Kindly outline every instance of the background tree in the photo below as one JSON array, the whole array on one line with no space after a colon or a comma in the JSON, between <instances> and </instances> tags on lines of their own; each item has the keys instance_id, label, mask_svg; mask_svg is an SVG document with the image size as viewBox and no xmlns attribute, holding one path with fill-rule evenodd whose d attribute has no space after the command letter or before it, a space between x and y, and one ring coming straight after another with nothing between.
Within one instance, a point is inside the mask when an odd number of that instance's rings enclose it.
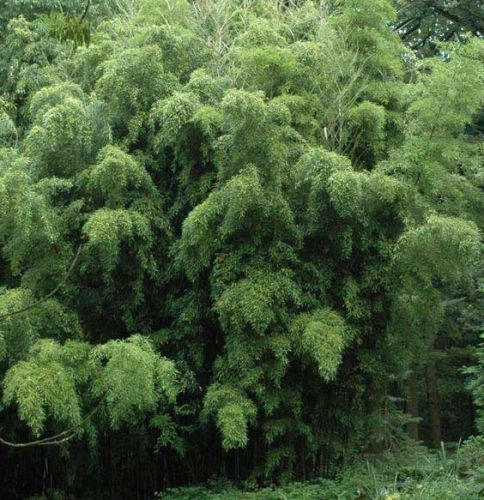
<instances>
[{"instance_id":1,"label":"background tree","mask_svg":"<svg viewBox=\"0 0 484 500\"><path fill-rule=\"evenodd\" d=\"M481 1L463 0L454 1L440 0L420 0L409 2L402 0L397 0L395 4L398 12L398 21L394 28L405 42L413 49L423 53L433 53L438 46L438 42L446 42L452 40L459 40L467 33L477 36L482 36L484 27L484 5Z\"/></svg>"}]
</instances>

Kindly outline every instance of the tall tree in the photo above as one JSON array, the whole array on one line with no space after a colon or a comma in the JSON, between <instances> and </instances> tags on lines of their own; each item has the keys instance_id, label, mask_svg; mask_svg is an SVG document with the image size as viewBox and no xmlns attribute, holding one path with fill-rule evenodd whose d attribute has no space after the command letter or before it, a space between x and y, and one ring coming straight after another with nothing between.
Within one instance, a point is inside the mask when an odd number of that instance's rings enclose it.
<instances>
[{"instance_id":1,"label":"tall tree","mask_svg":"<svg viewBox=\"0 0 484 500\"><path fill-rule=\"evenodd\" d=\"M28 497L51 483L77 496L84 490L113 497L138 491L145 496L159 488L223 475L235 479L279 480L331 475L356 452L380 449L394 437L390 434L401 413L392 402L409 394L407 412L424 416L422 378L426 375L434 442L439 441L439 350L474 343L466 328L450 328L464 316L448 306L471 302L481 253L482 196L479 115L482 105L482 41L477 37L446 45L442 56L417 60L394 30L398 14L389 1L295 2L219 0L209 2L120 0L105 5L109 16L95 2L90 8L90 42L59 36L32 14L9 19L0 50L0 375L2 391L0 459L7 469L20 471L9 487ZM410 427L414 436L427 437L415 420ZM27 7L27 2L14 2L10 7Z\"/></svg>"}]
</instances>

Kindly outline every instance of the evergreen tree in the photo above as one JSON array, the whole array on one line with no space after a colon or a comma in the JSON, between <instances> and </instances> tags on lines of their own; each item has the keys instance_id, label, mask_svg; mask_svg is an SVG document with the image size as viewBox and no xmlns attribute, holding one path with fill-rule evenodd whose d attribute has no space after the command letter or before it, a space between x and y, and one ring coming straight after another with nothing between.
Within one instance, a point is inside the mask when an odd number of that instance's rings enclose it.
<instances>
[{"instance_id":1,"label":"evergreen tree","mask_svg":"<svg viewBox=\"0 0 484 500\"><path fill-rule=\"evenodd\" d=\"M47 481L78 496L83 490L123 498L137 490L145 496L162 487L206 480L213 475L265 481L332 476L357 453L378 451L401 437L403 411L414 417L408 431L417 438L422 379L427 383L429 408L420 436L437 446L442 437L438 396L447 373L462 392L461 366L439 363L439 353L455 361L453 349L474 350L479 302L475 297L481 256L482 170L483 41L470 35L440 46L437 56L417 58L397 34L414 23L402 24L389 0L323 2L256 0L187 1L112 0L105 2L0 2L0 17L6 26L0 44L0 352L2 462L7 470L21 470L9 486L25 497L46 489ZM29 473L46 480L19 485ZM479 406L479 376L471 386ZM438 28L431 39L443 38Z\"/></svg>"}]
</instances>

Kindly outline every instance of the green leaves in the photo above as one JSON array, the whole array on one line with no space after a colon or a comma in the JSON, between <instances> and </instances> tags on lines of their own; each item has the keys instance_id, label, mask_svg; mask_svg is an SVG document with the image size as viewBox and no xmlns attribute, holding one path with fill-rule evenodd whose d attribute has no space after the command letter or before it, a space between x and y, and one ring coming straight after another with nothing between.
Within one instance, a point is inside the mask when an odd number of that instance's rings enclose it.
<instances>
[{"instance_id":1,"label":"green leaves","mask_svg":"<svg viewBox=\"0 0 484 500\"><path fill-rule=\"evenodd\" d=\"M98 155L98 163L82 173L80 181L90 198L94 201L96 206L102 206L113 209L127 207L139 198L146 197L156 198L156 188L145 168L133 158L115 146L105 146Z\"/></svg>"},{"instance_id":2,"label":"green leaves","mask_svg":"<svg viewBox=\"0 0 484 500\"><path fill-rule=\"evenodd\" d=\"M287 156L290 152L292 143L299 141L299 137L286 126L290 120L289 110L281 103L265 103L263 92L248 92L243 90L231 89L226 92L220 104L222 116L222 128L225 133L219 140L217 146L217 162L219 178L222 182L226 182L233 176L238 174L250 165L254 165L257 169L263 183L268 181L273 185L277 185L286 169Z\"/></svg>"},{"instance_id":3,"label":"green leaves","mask_svg":"<svg viewBox=\"0 0 484 500\"><path fill-rule=\"evenodd\" d=\"M151 263L150 252L152 241L152 235L148 220L137 212L123 209L100 209L92 214L84 227L84 232L89 240L85 250L94 258L99 259L99 264L105 280L109 282L112 274L119 263L121 254L121 243L123 242L129 245L139 245L137 259L141 272L147 271Z\"/></svg>"},{"instance_id":4,"label":"green leaves","mask_svg":"<svg viewBox=\"0 0 484 500\"><path fill-rule=\"evenodd\" d=\"M81 328L75 314L64 307L54 299L50 299L40 304L35 308L26 311L21 314L14 314L21 309L31 307L37 300L28 289L18 288L8 290L0 295L0 316L4 316L0 323L0 332L3 347L2 351L7 360L9 365L24 358L32 346L39 338L46 337L61 341L71 338L76 339L81 336Z\"/></svg>"},{"instance_id":5,"label":"green leaves","mask_svg":"<svg viewBox=\"0 0 484 500\"><path fill-rule=\"evenodd\" d=\"M256 408L253 402L242 394L236 387L232 387L227 385L213 384L209 389L205 397L204 404L204 414L208 415L215 414L218 428L222 432L223 439L222 443L225 449L244 448L248 442L248 425L255 419L256 413Z\"/></svg>"},{"instance_id":6,"label":"green leaves","mask_svg":"<svg viewBox=\"0 0 484 500\"><path fill-rule=\"evenodd\" d=\"M478 413L477 426L482 433L484 429L484 344L481 343L477 349L476 355L477 363L473 366L465 369L465 373L471 376L470 380L468 382L468 387L471 391L474 399L475 404L478 409ZM483 340L483 335L481 335L481 340Z\"/></svg>"},{"instance_id":7,"label":"green leaves","mask_svg":"<svg viewBox=\"0 0 484 500\"><path fill-rule=\"evenodd\" d=\"M82 45L89 45L91 34L90 26L89 22L81 17L66 14L62 12L51 12L48 14L39 15L36 21L41 29L45 29L51 37L58 39L62 42L71 41L75 47Z\"/></svg>"},{"instance_id":8,"label":"green leaves","mask_svg":"<svg viewBox=\"0 0 484 500\"><path fill-rule=\"evenodd\" d=\"M154 123L159 123L160 131L155 140L158 147L172 144L179 140L179 134L182 128L190 122L200 105L197 97L194 93L189 93L174 92L170 97L156 103L151 114Z\"/></svg>"},{"instance_id":9,"label":"green leaves","mask_svg":"<svg viewBox=\"0 0 484 500\"><path fill-rule=\"evenodd\" d=\"M398 244L396 259L400 270L411 274L418 281L420 280L428 285L433 280L437 279L448 285L457 286L470 277L475 269L480 258L481 246L479 233L476 225L472 222L450 217L431 215L424 224L408 231L402 235Z\"/></svg>"},{"instance_id":10,"label":"green leaves","mask_svg":"<svg viewBox=\"0 0 484 500\"><path fill-rule=\"evenodd\" d=\"M18 133L14 123L8 114L4 111L0 110L0 144L4 145L15 144L18 140Z\"/></svg>"},{"instance_id":11,"label":"green leaves","mask_svg":"<svg viewBox=\"0 0 484 500\"><path fill-rule=\"evenodd\" d=\"M6 405L17 404L19 417L28 424L35 436L41 435L50 418L63 427L74 428L82 422L82 407L95 396L99 404L105 401L110 426L115 429L126 423L133 423L146 413L153 412L161 401L172 405L179 391L177 372L173 362L157 354L149 340L139 335L135 335L123 341L116 340L94 347L86 343L69 341L62 345L52 340L39 340L30 350L26 359L19 362L9 369L4 380L4 401ZM90 389L86 395L86 383Z\"/></svg>"},{"instance_id":12,"label":"green leaves","mask_svg":"<svg viewBox=\"0 0 484 500\"><path fill-rule=\"evenodd\" d=\"M298 287L294 282L289 271L283 269L276 273L257 271L252 272L249 277L232 284L222 293L216 303L215 308L218 313L222 326L228 335L240 334L248 328L253 332L261 335L267 332L268 327L281 320L280 315L284 315L291 304L297 304L300 300Z\"/></svg>"},{"instance_id":13,"label":"green leaves","mask_svg":"<svg viewBox=\"0 0 484 500\"><path fill-rule=\"evenodd\" d=\"M290 240L295 239L296 235L292 213L289 206L278 191L263 188L258 170L251 165L238 175L230 179L220 190L212 192L208 198L194 209L184 221L181 238L177 245L179 253L177 257L178 262L186 266L187 275L192 279L204 268L208 265L222 242L228 242L239 235L245 235L252 240L254 245L259 245L267 234L267 239L274 237Z\"/></svg>"},{"instance_id":14,"label":"green leaves","mask_svg":"<svg viewBox=\"0 0 484 500\"><path fill-rule=\"evenodd\" d=\"M320 376L328 382L335 379L338 368L341 364L343 351L349 340L349 335L343 318L337 313L326 308L307 313L301 314L294 319L291 325L291 336L299 352L306 357L313 360L317 365Z\"/></svg>"},{"instance_id":15,"label":"green leaves","mask_svg":"<svg viewBox=\"0 0 484 500\"><path fill-rule=\"evenodd\" d=\"M25 171L25 160L16 158L13 163L12 168L8 168L5 174L0 177L0 240L3 246L2 251L4 257L9 264L12 274L19 274L22 269L32 258L32 252L35 248L35 255L38 259L46 249L50 249L52 244L58 237L61 229L57 215L50 205L47 199L33 189L29 177Z\"/></svg>"},{"instance_id":16,"label":"green leaves","mask_svg":"<svg viewBox=\"0 0 484 500\"><path fill-rule=\"evenodd\" d=\"M290 50L274 46L258 47L252 47L248 49L238 49L234 55L235 63L238 67L239 74L238 79L245 82L245 85L250 89L263 90L265 95L270 98L275 97L284 93L285 88L289 87L294 73L296 71L294 57Z\"/></svg>"},{"instance_id":17,"label":"green leaves","mask_svg":"<svg viewBox=\"0 0 484 500\"><path fill-rule=\"evenodd\" d=\"M62 362L62 354L60 345L50 340L40 340L31 350L27 360L19 362L8 371L3 382L4 388L4 404L18 403L18 415L23 421L27 422L35 436L40 436L45 426L46 419L51 416L59 424L71 427L80 423L81 417L80 401L76 390L75 369L64 366Z\"/></svg>"},{"instance_id":18,"label":"green leaves","mask_svg":"<svg viewBox=\"0 0 484 500\"><path fill-rule=\"evenodd\" d=\"M482 39L442 48L439 58L421 61L411 56L392 29L397 14L388 0L326 2L254 0L166 1L145 0L93 1L89 11L91 38L87 47L87 23L73 23L82 13L82 1L18 1L0 4L0 23L10 21L0 43L0 312L0 355L5 403L18 407L18 416L36 435L75 426L92 441L98 432L112 447L94 460L84 456L65 473L75 481L97 470L121 470L120 462L144 464L153 447L164 452L163 458L149 456L167 481L190 477L199 482L222 470L272 481L286 474L335 473L335 464L344 463L349 449L360 449L389 395L399 397L406 372L417 352L425 366L432 343L475 342L456 318L448 318L444 305L456 295L470 295L480 255L482 133ZM2 414L1 428L16 433L14 411ZM185 458L173 465L173 454L169 447ZM222 447L238 453L218 453L219 432ZM33 22L35 14L59 9ZM9 19L21 11L28 17ZM443 328L452 322L452 336Z\"/></svg>"},{"instance_id":19,"label":"green leaves","mask_svg":"<svg viewBox=\"0 0 484 500\"><path fill-rule=\"evenodd\" d=\"M126 49L116 55L116 57L105 62L102 67L102 76L98 79L96 87L97 93L108 105L110 122L119 134L127 133L130 142L136 141L141 132L151 106L160 98L167 95L173 88L173 79L166 76L163 71L162 56L159 47L153 45Z\"/></svg>"},{"instance_id":20,"label":"green leaves","mask_svg":"<svg viewBox=\"0 0 484 500\"><path fill-rule=\"evenodd\" d=\"M218 244L213 233L213 227L217 224L220 219L222 209L221 202L221 194L218 192L214 192L201 204L196 207L183 222L182 237L178 245L178 251L177 260L181 265L185 266L185 272L190 279L194 280L199 273L210 264Z\"/></svg>"},{"instance_id":21,"label":"green leaves","mask_svg":"<svg viewBox=\"0 0 484 500\"><path fill-rule=\"evenodd\" d=\"M161 358L157 355L148 339L135 335L125 341L115 340L109 342L94 349L91 358L96 373L93 385L93 393L98 397L105 395L107 408L110 418L110 423L113 428L117 428L123 423L131 423L144 414L155 410L161 397L165 397L169 401L173 402L178 392L175 367L173 363L165 358Z\"/></svg>"},{"instance_id":22,"label":"green leaves","mask_svg":"<svg viewBox=\"0 0 484 500\"><path fill-rule=\"evenodd\" d=\"M429 59L423 64L422 73L419 80L412 90L413 101L408 110L408 125L411 133L415 135L422 134L428 140L446 137L450 139L462 134L465 126L471 122L483 101L482 94L479 90L483 82L483 77L480 67L476 62L482 59L482 44L476 39L469 42L465 47L450 47L449 61L444 61L440 58Z\"/></svg>"},{"instance_id":23,"label":"green leaves","mask_svg":"<svg viewBox=\"0 0 484 500\"><path fill-rule=\"evenodd\" d=\"M55 176L68 178L75 175L87 167L94 158L100 148L110 141L110 132L107 124L102 115L103 109L96 101L86 102L76 97L69 97L72 92L79 93L75 86L61 86L54 92L42 92L38 99L34 100L31 109L35 117L34 124L25 140L26 153L31 158L35 177Z\"/></svg>"},{"instance_id":24,"label":"green leaves","mask_svg":"<svg viewBox=\"0 0 484 500\"><path fill-rule=\"evenodd\" d=\"M363 197L364 193L364 187L366 174L348 171L342 171L332 175L329 180L329 185L330 199L338 214L343 217L361 217Z\"/></svg>"},{"instance_id":25,"label":"green leaves","mask_svg":"<svg viewBox=\"0 0 484 500\"><path fill-rule=\"evenodd\" d=\"M351 154L355 161L364 165L369 168L382 158L385 148L385 129L386 123L385 108L370 101L363 101L350 110L348 118L350 126L350 133L353 137L350 140L351 144Z\"/></svg>"}]
</instances>

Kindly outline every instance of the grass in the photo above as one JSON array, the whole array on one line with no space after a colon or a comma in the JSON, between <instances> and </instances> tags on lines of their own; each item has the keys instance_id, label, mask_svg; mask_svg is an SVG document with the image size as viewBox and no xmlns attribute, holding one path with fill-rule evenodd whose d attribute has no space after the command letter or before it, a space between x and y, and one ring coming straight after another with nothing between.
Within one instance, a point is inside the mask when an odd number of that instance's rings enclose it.
<instances>
[{"instance_id":1,"label":"grass","mask_svg":"<svg viewBox=\"0 0 484 500\"><path fill-rule=\"evenodd\" d=\"M408 446L396 453L385 453L370 460L359 460L351 467L342 472L341 476L335 480L321 479L306 483L294 483L281 486L269 486L259 489L243 488L239 489L223 480L207 486L196 486L172 489L157 496L165 500L322 500L408 500L412 499L433 500L477 500L484 497L484 436L471 439L464 444L450 450L443 446L436 453L418 445Z\"/></svg>"}]
</instances>

